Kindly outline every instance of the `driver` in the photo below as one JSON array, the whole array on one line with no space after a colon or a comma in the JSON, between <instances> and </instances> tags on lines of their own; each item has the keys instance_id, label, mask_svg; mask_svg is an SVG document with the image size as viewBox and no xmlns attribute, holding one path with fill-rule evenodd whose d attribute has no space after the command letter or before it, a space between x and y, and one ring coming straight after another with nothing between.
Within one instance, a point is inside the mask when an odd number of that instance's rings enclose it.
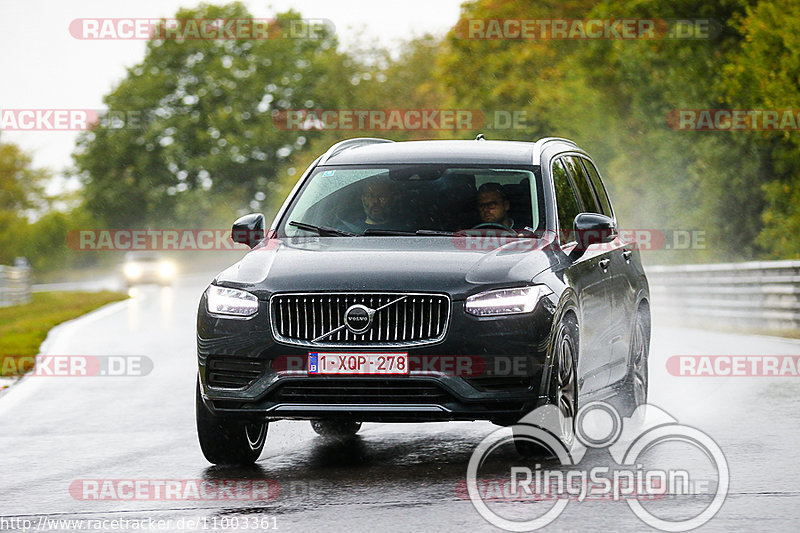
<instances>
[{"instance_id":1,"label":"driver","mask_svg":"<svg viewBox=\"0 0 800 533\"><path fill-rule=\"evenodd\" d=\"M503 226L514 232L514 220L509 216L509 212L511 205L501 185L495 182L483 184L478 190L476 204L480 217L482 223L475 227L492 225Z\"/></svg>"}]
</instances>

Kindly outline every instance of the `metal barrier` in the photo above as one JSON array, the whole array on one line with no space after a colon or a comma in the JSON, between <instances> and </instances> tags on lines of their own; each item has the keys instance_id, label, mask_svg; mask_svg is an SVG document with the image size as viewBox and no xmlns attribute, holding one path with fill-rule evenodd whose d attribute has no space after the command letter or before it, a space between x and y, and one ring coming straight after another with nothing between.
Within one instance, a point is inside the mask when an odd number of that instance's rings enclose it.
<instances>
[{"instance_id":1,"label":"metal barrier","mask_svg":"<svg viewBox=\"0 0 800 533\"><path fill-rule=\"evenodd\" d=\"M726 325L754 330L773 331L800 330L800 261L756 262L650 267L646 269L650 285L652 306L673 318L698 325Z\"/></svg>"},{"instance_id":2,"label":"metal barrier","mask_svg":"<svg viewBox=\"0 0 800 533\"><path fill-rule=\"evenodd\" d=\"M6 307L31 302L31 271L30 267L24 266L16 267L0 265L0 307Z\"/></svg>"}]
</instances>

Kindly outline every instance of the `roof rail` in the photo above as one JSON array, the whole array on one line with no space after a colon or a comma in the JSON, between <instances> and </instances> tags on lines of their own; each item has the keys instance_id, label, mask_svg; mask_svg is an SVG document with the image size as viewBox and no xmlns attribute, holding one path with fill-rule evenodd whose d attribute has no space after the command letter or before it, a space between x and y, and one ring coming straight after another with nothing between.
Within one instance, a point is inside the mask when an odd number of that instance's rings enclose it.
<instances>
[{"instance_id":1,"label":"roof rail","mask_svg":"<svg viewBox=\"0 0 800 533\"><path fill-rule=\"evenodd\" d=\"M571 140L566 138L556 137L546 137L538 140L536 143L541 145L545 144L549 142L563 142L576 146L578 144Z\"/></svg>"},{"instance_id":2,"label":"roof rail","mask_svg":"<svg viewBox=\"0 0 800 533\"><path fill-rule=\"evenodd\" d=\"M361 146L380 143L392 143L392 140L380 138L352 138L337 143L330 147L323 155L319 163L321 165L325 164L327 160L347 150Z\"/></svg>"},{"instance_id":3,"label":"roof rail","mask_svg":"<svg viewBox=\"0 0 800 533\"><path fill-rule=\"evenodd\" d=\"M535 142L533 152L533 164L538 166L539 162L538 161L544 148L547 143L554 142L561 142L578 148L577 144L573 141L569 139L558 137L547 137L539 139Z\"/></svg>"}]
</instances>

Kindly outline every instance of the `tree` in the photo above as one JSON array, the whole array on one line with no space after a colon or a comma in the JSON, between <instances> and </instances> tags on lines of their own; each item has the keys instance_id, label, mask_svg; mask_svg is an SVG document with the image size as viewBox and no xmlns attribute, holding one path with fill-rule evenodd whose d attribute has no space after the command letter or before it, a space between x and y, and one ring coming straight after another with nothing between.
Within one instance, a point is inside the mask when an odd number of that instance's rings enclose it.
<instances>
[{"instance_id":1,"label":"tree","mask_svg":"<svg viewBox=\"0 0 800 533\"><path fill-rule=\"evenodd\" d=\"M42 206L44 182L51 177L45 169L32 169L31 164L31 158L13 143L0 143L0 211L21 214L26 210Z\"/></svg>"},{"instance_id":2,"label":"tree","mask_svg":"<svg viewBox=\"0 0 800 533\"><path fill-rule=\"evenodd\" d=\"M523 0L477 0L462 7L462 19L512 19L517 18L554 19L712 19L720 25L708 39L490 40L463 40L455 30L448 35L448 48L439 59L440 76L452 90L453 105L527 110L528 129L500 133L531 139L551 135L571 137L592 152L610 188L621 224L629 228L658 229L705 229L711 250L672 254L671 260L686 262L694 259L747 257L756 253L763 199L761 189L767 157L762 151L749 149L744 136L732 137L725 133L678 131L667 126L669 114L681 109L712 109L722 107L721 81L725 76L723 69L730 56L737 51L745 38L727 22L744 13L746 2L703 2L695 0L648 0L634 3L612 0L599 2L539 2L534 14ZM665 261L669 255L661 253L656 261Z\"/></svg>"},{"instance_id":3,"label":"tree","mask_svg":"<svg viewBox=\"0 0 800 533\"><path fill-rule=\"evenodd\" d=\"M763 110L792 110L796 120L798 112L797 105L800 99L800 5L790 0L774 0L760 2L735 19L733 25L744 37L741 49L729 57L724 69L724 76L720 85L731 108ZM763 228L758 238L768 253L774 258L800 258L800 172L796 163L800 158L800 141L795 130L769 130L741 135L757 149L742 153L744 162L752 152L757 150L762 160L762 175L754 183L764 191Z\"/></svg>"},{"instance_id":4,"label":"tree","mask_svg":"<svg viewBox=\"0 0 800 533\"><path fill-rule=\"evenodd\" d=\"M126 78L104 99L110 113L140 120L140 124L103 122L80 139L75 160L84 184L87 209L108 225L122 227L176 223L176 213L208 223L206 216L191 207L215 200L217 205L228 201L245 205L275 181L280 167L292 153L303 148L306 140L304 134L275 126L272 113L277 110L347 106L358 65L336 50L337 40L327 28L311 38L296 38L286 32L276 38L243 40L150 40L144 61L129 70ZM179 10L176 19L252 19L244 6L238 2L220 6L204 5L196 9ZM279 27L286 29L301 17L293 11L277 16Z\"/></svg>"},{"instance_id":5,"label":"tree","mask_svg":"<svg viewBox=\"0 0 800 533\"><path fill-rule=\"evenodd\" d=\"M0 264L10 264L17 256L21 255L28 233L28 223L26 212L35 208L40 208L45 202L43 195L44 182L51 176L45 169L34 169L31 165L31 158L13 143L0 143Z\"/></svg>"}]
</instances>

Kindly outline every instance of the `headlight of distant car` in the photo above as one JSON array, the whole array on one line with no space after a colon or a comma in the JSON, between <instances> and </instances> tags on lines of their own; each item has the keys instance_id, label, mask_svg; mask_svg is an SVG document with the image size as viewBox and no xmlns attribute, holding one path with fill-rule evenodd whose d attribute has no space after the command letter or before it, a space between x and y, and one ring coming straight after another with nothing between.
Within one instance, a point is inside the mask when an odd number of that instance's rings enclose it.
<instances>
[{"instance_id":1,"label":"headlight of distant car","mask_svg":"<svg viewBox=\"0 0 800 533\"><path fill-rule=\"evenodd\" d=\"M471 314L479 316L505 315L526 313L533 310L540 298L551 292L545 285L534 285L525 287L490 290L466 298L466 311Z\"/></svg>"},{"instance_id":2,"label":"headlight of distant car","mask_svg":"<svg viewBox=\"0 0 800 533\"><path fill-rule=\"evenodd\" d=\"M211 285L207 291L207 308L210 313L238 316L250 316L256 313L258 306L258 301L256 296L245 291Z\"/></svg>"},{"instance_id":3,"label":"headlight of distant car","mask_svg":"<svg viewBox=\"0 0 800 533\"><path fill-rule=\"evenodd\" d=\"M176 272L175 265L170 262L166 261L159 264L158 273L163 278L172 278Z\"/></svg>"},{"instance_id":4,"label":"headlight of distant car","mask_svg":"<svg viewBox=\"0 0 800 533\"><path fill-rule=\"evenodd\" d=\"M124 266L124 273L127 278L131 279L135 279L141 276L142 271L140 266L134 263L129 263Z\"/></svg>"}]
</instances>

